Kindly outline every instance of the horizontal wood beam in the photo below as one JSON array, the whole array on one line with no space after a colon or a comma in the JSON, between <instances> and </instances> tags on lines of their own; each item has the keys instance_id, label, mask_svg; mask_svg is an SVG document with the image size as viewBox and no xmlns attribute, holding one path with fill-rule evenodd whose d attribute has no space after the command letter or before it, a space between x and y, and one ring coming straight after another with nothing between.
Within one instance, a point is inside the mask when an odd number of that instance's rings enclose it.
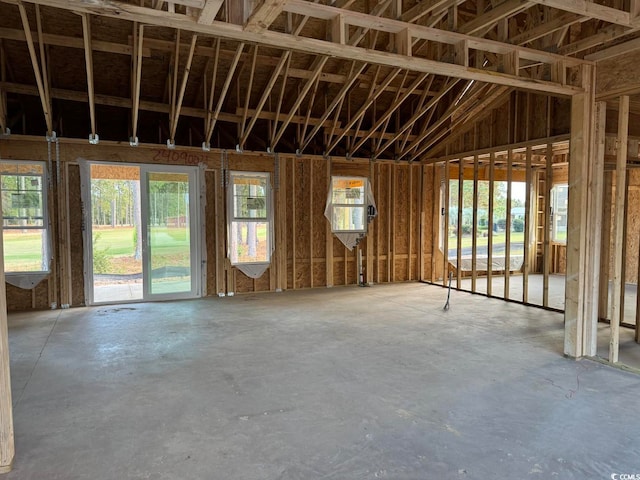
<instances>
[{"instance_id":1,"label":"horizontal wood beam","mask_svg":"<svg viewBox=\"0 0 640 480\"><path fill-rule=\"evenodd\" d=\"M631 24L629 12L614 8L598 4L592 1L586 0L531 0L536 3L542 5L578 14L590 18L601 20L607 22L624 26L630 26Z\"/></svg>"},{"instance_id":2,"label":"horizontal wood beam","mask_svg":"<svg viewBox=\"0 0 640 480\"><path fill-rule=\"evenodd\" d=\"M270 31L250 32L237 25L216 21L211 25L202 25L189 16L151 9L117 1L94 0L89 4L82 0L30 0L31 2L72 11L82 12L177 29L243 42L248 42L281 49L285 46L289 49L315 55L324 55L347 60L357 60L411 71L436 74L539 91L554 95L570 96L583 91L580 87L565 85L554 82L522 77L442 62L353 46L336 44L328 41ZM378 28L382 25L387 30L402 25L402 29L411 28L411 36L436 42L457 44L463 40L468 40L468 48L505 54L517 49L519 58L553 63L562 60L567 61L567 66L584 64L584 62L555 55L431 28L415 26L402 22L358 13L362 25L368 28ZM310 10L317 5L298 0L288 0L286 8L290 5L301 5ZM349 11L323 5L323 11L344 13ZM306 9L303 14L310 15Z\"/></svg>"}]
</instances>

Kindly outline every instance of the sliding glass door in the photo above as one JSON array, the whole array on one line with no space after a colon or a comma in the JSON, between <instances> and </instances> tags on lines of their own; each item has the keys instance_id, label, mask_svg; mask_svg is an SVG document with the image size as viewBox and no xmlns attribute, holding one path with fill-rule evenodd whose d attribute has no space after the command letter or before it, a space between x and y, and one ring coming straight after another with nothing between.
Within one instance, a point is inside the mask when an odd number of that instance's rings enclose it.
<instances>
[{"instance_id":1,"label":"sliding glass door","mask_svg":"<svg viewBox=\"0 0 640 480\"><path fill-rule=\"evenodd\" d=\"M92 304L195 297L200 296L198 196L198 169L190 167L112 165L92 163L85 166L83 177L83 194L85 205L90 205L85 214L85 223L90 226L85 235L87 273L86 277L87 303Z\"/></svg>"}]
</instances>

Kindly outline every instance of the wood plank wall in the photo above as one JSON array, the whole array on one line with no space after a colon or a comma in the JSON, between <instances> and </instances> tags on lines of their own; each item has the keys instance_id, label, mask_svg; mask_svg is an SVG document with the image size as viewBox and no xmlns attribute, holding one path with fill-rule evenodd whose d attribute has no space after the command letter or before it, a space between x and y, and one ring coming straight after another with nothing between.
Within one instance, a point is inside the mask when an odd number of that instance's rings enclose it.
<instances>
[{"instance_id":1,"label":"wood plank wall","mask_svg":"<svg viewBox=\"0 0 640 480\"><path fill-rule=\"evenodd\" d=\"M172 165L205 165L205 195L204 217L206 254L206 295L220 295L358 284L358 248L362 251L365 282L376 283L414 281L430 277L432 248L431 230L434 168L416 163L376 162L316 157L276 156L264 154L225 154L227 170L261 171L270 173L274 190L274 217L275 247L271 267L258 279L249 278L231 265L226 257L226 196L223 184L222 153L190 149L170 151L163 147L104 144L93 146L81 142L62 139L60 148L64 185L59 190L57 201L66 210L58 229L69 237L63 246L55 238L53 247L69 271L65 272L58 261L52 274L30 291L7 285L9 310L48 309L54 301L61 306L62 294L69 297L71 306L84 305L84 269L79 164L82 160L130 163L160 163ZM332 233L324 213L330 175L364 176L370 178L379 215L369 226L368 236L351 252ZM0 141L0 156L4 159L47 161L47 142L43 139L16 138Z\"/></svg>"}]
</instances>

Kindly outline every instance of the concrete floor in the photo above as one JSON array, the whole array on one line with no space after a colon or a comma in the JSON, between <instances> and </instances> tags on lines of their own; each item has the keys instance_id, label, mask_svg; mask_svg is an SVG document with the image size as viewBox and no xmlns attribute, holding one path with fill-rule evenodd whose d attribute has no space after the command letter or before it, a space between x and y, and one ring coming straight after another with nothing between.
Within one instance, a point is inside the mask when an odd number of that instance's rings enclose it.
<instances>
[{"instance_id":1,"label":"concrete floor","mask_svg":"<svg viewBox=\"0 0 640 480\"><path fill-rule=\"evenodd\" d=\"M445 289L420 283L362 288L338 288L148 304L72 309L10 316L10 340L17 455L13 472L3 478L12 479L430 479L609 479L613 473L640 473L639 418L631 408L640 398L640 376L588 360L575 361L562 357L563 329L561 314L452 291L450 310L444 312Z\"/></svg>"}]
</instances>

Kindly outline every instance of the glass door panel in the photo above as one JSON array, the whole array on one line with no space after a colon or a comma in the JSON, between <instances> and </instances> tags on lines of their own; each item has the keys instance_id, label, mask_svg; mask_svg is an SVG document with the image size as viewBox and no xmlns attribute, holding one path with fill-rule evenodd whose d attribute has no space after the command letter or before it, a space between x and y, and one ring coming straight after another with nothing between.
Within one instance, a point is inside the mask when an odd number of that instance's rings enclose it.
<instances>
[{"instance_id":1,"label":"glass door panel","mask_svg":"<svg viewBox=\"0 0 640 480\"><path fill-rule=\"evenodd\" d=\"M148 267L148 294L153 296L158 295L195 294L194 256L197 252L193 247L193 207L191 199L193 194L192 175L188 172L163 172L149 171L147 175L147 235L148 243L146 263Z\"/></svg>"},{"instance_id":2,"label":"glass door panel","mask_svg":"<svg viewBox=\"0 0 640 480\"><path fill-rule=\"evenodd\" d=\"M90 168L90 231L93 303L123 302L143 299L143 283L140 202L140 168L136 166L108 165L92 164Z\"/></svg>"}]
</instances>

